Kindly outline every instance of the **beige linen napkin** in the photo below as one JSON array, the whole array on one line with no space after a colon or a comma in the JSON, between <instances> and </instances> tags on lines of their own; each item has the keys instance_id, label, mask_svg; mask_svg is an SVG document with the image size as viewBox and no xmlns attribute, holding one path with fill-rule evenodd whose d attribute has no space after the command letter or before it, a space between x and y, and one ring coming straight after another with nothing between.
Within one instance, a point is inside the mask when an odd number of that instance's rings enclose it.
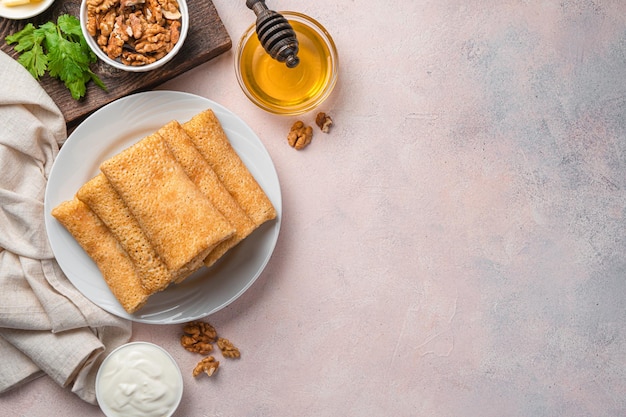
<instances>
[{"instance_id":1,"label":"beige linen napkin","mask_svg":"<svg viewBox=\"0 0 626 417\"><path fill-rule=\"evenodd\" d=\"M104 354L130 339L131 323L111 315L93 304L71 285L54 259L46 233L44 222L44 193L49 173L60 146L66 138L65 120L59 109L43 89L24 68L6 54L0 51L0 389L0 394L45 373L63 387L68 387L85 401L95 404L95 374Z\"/></svg>"}]
</instances>

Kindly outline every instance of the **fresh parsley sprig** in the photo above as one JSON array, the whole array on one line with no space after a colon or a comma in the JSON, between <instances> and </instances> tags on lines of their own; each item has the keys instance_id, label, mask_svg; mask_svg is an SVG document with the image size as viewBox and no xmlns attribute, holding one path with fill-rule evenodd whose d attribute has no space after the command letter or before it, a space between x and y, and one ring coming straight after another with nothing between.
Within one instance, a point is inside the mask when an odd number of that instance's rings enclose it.
<instances>
[{"instance_id":1,"label":"fresh parsley sprig","mask_svg":"<svg viewBox=\"0 0 626 417\"><path fill-rule=\"evenodd\" d=\"M69 90L73 98L78 100L86 94L86 85L91 79L99 87L106 91L106 87L97 75L90 69L90 65L96 62L97 58L86 42L81 30L79 20L74 16L66 14L58 16L56 23L48 22L36 28L32 23L28 23L22 30L4 38L8 44L17 44L12 48L20 54L18 61L23 66L38 80L48 71L50 76L61 80Z\"/></svg>"}]
</instances>

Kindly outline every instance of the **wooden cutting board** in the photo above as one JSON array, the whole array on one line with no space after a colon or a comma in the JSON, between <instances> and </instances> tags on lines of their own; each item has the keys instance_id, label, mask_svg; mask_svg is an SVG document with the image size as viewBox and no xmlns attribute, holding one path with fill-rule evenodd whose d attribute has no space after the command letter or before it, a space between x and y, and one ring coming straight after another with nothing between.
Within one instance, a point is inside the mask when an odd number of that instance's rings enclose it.
<instances>
[{"instance_id":1,"label":"wooden cutting board","mask_svg":"<svg viewBox=\"0 0 626 417\"><path fill-rule=\"evenodd\" d=\"M46 75L39 82L59 107L65 118L68 128L72 128L93 111L108 103L131 93L148 90L231 49L232 42L211 0L188 0L188 6L190 17L190 25L185 43L175 58L159 69L142 73L133 73L115 69L100 61L92 66L92 70L98 75L107 87L106 93L90 81L85 97L79 101L73 99L63 83ZM56 0L48 11L32 19L20 21L0 18L0 49L16 59L18 55L14 52L12 46L6 44L5 37L20 30L29 22L37 26L51 20L56 21L57 16L67 13L79 17L80 0Z\"/></svg>"}]
</instances>

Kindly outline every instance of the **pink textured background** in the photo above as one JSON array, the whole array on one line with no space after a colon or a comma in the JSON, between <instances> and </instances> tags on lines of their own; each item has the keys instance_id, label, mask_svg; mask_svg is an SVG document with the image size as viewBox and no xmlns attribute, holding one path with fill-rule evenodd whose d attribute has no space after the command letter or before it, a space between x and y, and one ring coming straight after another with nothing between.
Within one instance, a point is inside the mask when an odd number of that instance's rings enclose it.
<instances>
[{"instance_id":1,"label":"pink textured background","mask_svg":"<svg viewBox=\"0 0 626 417\"><path fill-rule=\"evenodd\" d=\"M198 358L178 347L179 326L134 325L133 340L153 341L167 348L185 371L185 397L176 416L390 416L573 417L626 416L626 3L619 0L527 1L523 0L375 1L273 1L267 2L272 9L301 11L319 20L333 35L341 56L340 84L323 107L336 122L329 136L317 133L308 149L298 152L286 145L286 134L296 118L270 115L251 105L236 85L232 51L160 87L203 95L233 110L257 132L273 158L282 185L284 218L276 251L263 275L241 299L208 319L243 350L242 360L225 362L214 378L191 378L190 371ZM0 398L0 416L99 416L101 412L45 378L41 378ZM214 0L234 43L255 18L242 1ZM301 117L312 124L314 113Z\"/></svg>"}]
</instances>

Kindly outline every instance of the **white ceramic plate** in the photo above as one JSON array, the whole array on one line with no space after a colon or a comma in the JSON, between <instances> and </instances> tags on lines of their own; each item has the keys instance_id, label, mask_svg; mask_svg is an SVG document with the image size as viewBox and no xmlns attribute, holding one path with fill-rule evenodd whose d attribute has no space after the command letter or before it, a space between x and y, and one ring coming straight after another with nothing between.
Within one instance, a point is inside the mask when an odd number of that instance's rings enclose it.
<instances>
[{"instance_id":1,"label":"white ceramic plate","mask_svg":"<svg viewBox=\"0 0 626 417\"><path fill-rule=\"evenodd\" d=\"M118 316L140 322L159 324L180 323L204 317L221 309L233 302L250 287L262 272L271 256L278 237L282 215L281 194L278 177L269 154L256 134L236 115L217 103L192 94L169 91L153 91L128 96L108 104L91 115L75 129L62 147L52 167L45 195L45 222L50 243L58 263L73 285L95 304ZM183 122L210 107L219 119L231 143L276 208L277 218L264 224L222 258L210 270L204 267L182 282L152 296L144 307L132 315L127 314L110 291L95 264L62 225L50 215L51 210L63 201L72 199L76 191L86 182L99 173L99 164L172 120Z\"/></svg>"},{"instance_id":2,"label":"white ceramic plate","mask_svg":"<svg viewBox=\"0 0 626 417\"><path fill-rule=\"evenodd\" d=\"M0 17L16 20L27 19L33 17L42 13L46 10L53 4L55 0L44 0L34 1L31 3L23 5L9 7L4 5L2 0L0 0Z\"/></svg>"}]
</instances>

